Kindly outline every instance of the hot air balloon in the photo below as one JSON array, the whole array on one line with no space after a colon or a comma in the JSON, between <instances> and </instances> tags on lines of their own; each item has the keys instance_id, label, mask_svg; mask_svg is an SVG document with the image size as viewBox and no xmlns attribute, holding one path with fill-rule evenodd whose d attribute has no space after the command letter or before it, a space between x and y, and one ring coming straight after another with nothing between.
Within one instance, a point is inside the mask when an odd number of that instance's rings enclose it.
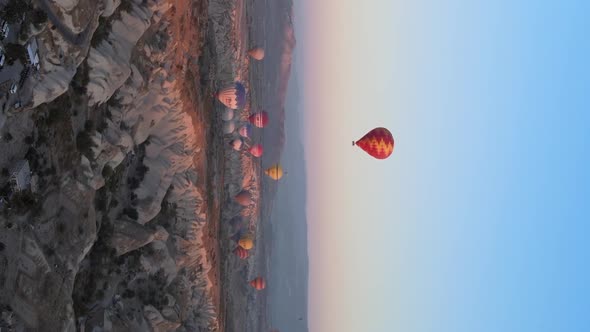
<instances>
[{"instance_id":1,"label":"hot air balloon","mask_svg":"<svg viewBox=\"0 0 590 332\"><path fill-rule=\"evenodd\" d=\"M234 132L235 128L235 122L233 121L228 121L223 124L223 133L226 134L230 134Z\"/></svg>"},{"instance_id":2,"label":"hot air balloon","mask_svg":"<svg viewBox=\"0 0 590 332\"><path fill-rule=\"evenodd\" d=\"M239 138L233 139L235 140L230 141L230 144L234 150L239 151L241 148L243 144L243 139Z\"/></svg>"},{"instance_id":3,"label":"hot air balloon","mask_svg":"<svg viewBox=\"0 0 590 332\"><path fill-rule=\"evenodd\" d=\"M266 174L271 178L278 181L286 172L283 172L283 171L282 167L278 164L276 164L270 167L265 170L265 174Z\"/></svg>"},{"instance_id":4,"label":"hot air balloon","mask_svg":"<svg viewBox=\"0 0 590 332\"><path fill-rule=\"evenodd\" d=\"M249 253L248 250L245 249L240 246L238 246L234 249L234 253L241 259L246 259L249 257Z\"/></svg>"},{"instance_id":5,"label":"hot air balloon","mask_svg":"<svg viewBox=\"0 0 590 332\"><path fill-rule=\"evenodd\" d=\"M248 123L248 124L245 125L239 128L239 135L245 138L247 138L251 135L252 131L252 125Z\"/></svg>"},{"instance_id":6,"label":"hot air balloon","mask_svg":"<svg viewBox=\"0 0 590 332\"><path fill-rule=\"evenodd\" d=\"M265 289L266 285L265 279L261 277L258 277L249 282L249 283L253 288L257 290L261 290Z\"/></svg>"},{"instance_id":7,"label":"hot air balloon","mask_svg":"<svg viewBox=\"0 0 590 332\"><path fill-rule=\"evenodd\" d=\"M268 118L268 114L266 111L262 111L253 114L248 118L249 122L255 126L259 128L263 128L267 125L269 120Z\"/></svg>"},{"instance_id":8,"label":"hot air balloon","mask_svg":"<svg viewBox=\"0 0 590 332\"><path fill-rule=\"evenodd\" d=\"M253 248L254 244L254 235L251 233L247 233L243 235L242 236L238 242L238 245L243 248L247 250L249 250Z\"/></svg>"},{"instance_id":9,"label":"hot air balloon","mask_svg":"<svg viewBox=\"0 0 590 332\"><path fill-rule=\"evenodd\" d=\"M392 153L394 148L394 140L392 135L390 131L385 128L380 127L374 129L369 132L359 140L353 143L353 147L355 144L365 151L370 155L377 159L385 159L389 157Z\"/></svg>"},{"instance_id":10,"label":"hot air balloon","mask_svg":"<svg viewBox=\"0 0 590 332\"><path fill-rule=\"evenodd\" d=\"M250 205L254 202L252 200L252 196L250 192L246 190L243 190L234 197L237 203L245 207Z\"/></svg>"},{"instance_id":11,"label":"hot air balloon","mask_svg":"<svg viewBox=\"0 0 590 332\"><path fill-rule=\"evenodd\" d=\"M224 88L220 89L216 94L217 99L228 108L233 109L243 108L246 103L246 90L242 83L236 82L230 85L229 85Z\"/></svg>"},{"instance_id":12,"label":"hot air balloon","mask_svg":"<svg viewBox=\"0 0 590 332\"><path fill-rule=\"evenodd\" d=\"M234 117L234 110L227 108L223 111L222 118L222 120L225 121L229 121L233 119Z\"/></svg>"},{"instance_id":13,"label":"hot air balloon","mask_svg":"<svg viewBox=\"0 0 590 332\"><path fill-rule=\"evenodd\" d=\"M249 50L248 53L252 58L259 61L263 59L265 55L265 52L263 48L259 47L256 47Z\"/></svg>"},{"instance_id":14,"label":"hot air balloon","mask_svg":"<svg viewBox=\"0 0 590 332\"><path fill-rule=\"evenodd\" d=\"M255 157L261 157L263 154L263 146L260 144L256 144L251 147L250 146L249 152Z\"/></svg>"}]
</instances>

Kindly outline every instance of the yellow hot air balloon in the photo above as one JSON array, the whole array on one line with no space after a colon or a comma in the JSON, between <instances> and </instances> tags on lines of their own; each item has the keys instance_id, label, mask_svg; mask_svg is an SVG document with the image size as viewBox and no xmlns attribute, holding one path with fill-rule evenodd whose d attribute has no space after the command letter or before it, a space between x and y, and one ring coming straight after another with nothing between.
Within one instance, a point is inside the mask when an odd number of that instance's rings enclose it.
<instances>
[{"instance_id":1,"label":"yellow hot air balloon","mask_svg":"<svg viewBox=\"0 0 590 332\"><path fill-rule=\"evenodd\" d=\"M286 172L283 172L283 170L280 164L275 164L265 170L265 174L266 174L271 178L278 181Z\"/></svg>"},{"instance_id":2,"label":"yellow hot air balloon","mask_svg":"<svg viewBox=\"0 0 590 332\"><path fill-rule=\"evenodd\" d=\"M259 61L263 59L265 55L265 52L263 48L259 47L255 47L248 51L248 54L254 59Z\"/></svg>"},{"instance_id":3,"label":"yellow hot air balloon","mask_svg":"<svg viewBox=\"0 0 590 332\"><path fill-rule=\"evenodd\" d=\"M238 245L244 249L249 250L253 248L254 246L254 238L253 234L249 233L248 233L243 236L242 236L238 242Z\"/></svg>"}]
</instances>

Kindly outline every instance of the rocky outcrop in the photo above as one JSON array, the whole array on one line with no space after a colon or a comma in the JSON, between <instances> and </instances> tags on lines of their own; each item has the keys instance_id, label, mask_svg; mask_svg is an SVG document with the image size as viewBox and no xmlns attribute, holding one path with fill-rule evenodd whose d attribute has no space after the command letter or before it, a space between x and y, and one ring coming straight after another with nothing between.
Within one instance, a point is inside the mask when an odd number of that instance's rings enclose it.
<instances>
[{"instance_id":1,"label":"rocky outcrop","mask_svg":"<svg viewBox=\"0 0 590 332\"><path fill-rule=\"evenodd\" d=\"M56 5L63 9L63 11L67 12L71 11L78 5L80 1L78 0L56 0L54 1Z\"/></svg>"},{"instance_id":2,"label":"rocky outcrop","mask_svg":"<svg viewBox=\"0 0 590 332\"><path fill-rule=\"evenodd\" d=\"M154 241L166 241L168 238L168 233L162 226L157 226L155 230L150 230L142 226L137 223L124 220L120 220L115 223L114 233L111 239L111 245L116 251L117 256L120 256L129 252L145 246L146 245Z\"/></svg>"},{"instance_id":3,"label":"rocky outcrop","mask_svg":"<svg viewBox=\"0 0 590 332\"><path fill-rule=\"evenodd\" d=\"M69 85L76 72L77 69L84 59L89 45L73 45L66 41L61 33L56 30L46 29L35 37L38 41L40 58L40 70L39 75L34 75L30 76L31 84L33 86L31 106L35 107L43 103L52 101L67 91Z\"/></svg>"},{"instance_id":4,"label":"rocky outcrop","mask_svg":"<svg viewBox=\"0 0 590 332\"><path fill-rule=\"evenodd\" d=\"M88 63L90 67L88 90L91 105L106 102L113 94L127 79L131 73L130 62L131 53L140 38L151 25L158 22L162 14L172 5L166 0L149 0L147 6L139 5L131 0L131 11L118 11L118 18L111 18L110 24L111 28L105 40L90 50L88 57ZM114 7L114 3L106 9Z\"/></svg>"},{"instance_id":5,"label":"rocky outcrop","mask_svg":"<svg viewBox=\"0 0 590 332\"><path fill-rule=\"evenodd\" d=\"M154 306L149 305L144 307L143 312L145 317L149 323L151 327L154 332L162 332L175 331L181 324L177 321L170 321L165 318Z\"/></svg>"},{"instance_id":6,"label":"rocky outcrop","mask_svg":"<svg viewBox=\"0 0 590 332\"><path fill-rule=\"evenodd\" d=\"M186 113L181 91L184 83L172 70L173 63L166 22L158 23L161 13L169 7L165 1L148 1L149 6L144 7L134 4L130 13L121 13L121 20L115 20L107 40L91 50L88 58L90 82L87 89L91 104L106 104L109 114L104 131L92 135L95 146L92 151L95 158L87 163L93 171L85 173L93 185L100 186L105 165L116 169L124 160L127 171L125 180L138 181L137 187L126 188L118 194L119 208L136 211L137 217L131 218L111 210L110 215L115 217L113 234L109 245L121 260L137 256L137 264L130 262L132 280L127 281L127 288L135 291L136 297L122 299L117 306L107 310L121 313L122 318L141 303L149 303L153 300L158 303L142 306L143 317L133 319L134 324L146 324L155 330L195 331L217 326L217 315L211 292L213 284L208 275L211 267L203 240L207 219L203 194L197 184L197 157L204 153L203 143L197 140L191 115ZM97 318L104 324L110 324L114 327L124 323L115 315L105 313L105 318ZM159 294L156 299L142 298L154 290L169 292L165 301ZM163 204L173 205L173 215L161 216ZM152 280L159 286L145 290L146 283L140 280ZM167 223L166 229L154 228L153 223ZM139 176L135 169L141 166L146 170ZM118 280L110 280L108 284L117 284ZM143 35L149 29L150 38ZM136 42L143 46L136 48Z\"/></svg>"}]
</instances>

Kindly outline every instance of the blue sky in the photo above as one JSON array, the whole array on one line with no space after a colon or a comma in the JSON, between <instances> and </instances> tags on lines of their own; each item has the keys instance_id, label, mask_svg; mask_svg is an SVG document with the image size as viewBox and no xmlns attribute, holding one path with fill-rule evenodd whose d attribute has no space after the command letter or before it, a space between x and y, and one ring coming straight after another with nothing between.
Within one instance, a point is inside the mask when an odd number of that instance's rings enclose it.
<instances>
[{"instance_id":1,"label":"blue sky","mask_svg":"<svg viewBox=\"0 0 590 332\"><path fill-rule=\"evenodd\" d=\"M395 1L310 0L294 3L304 8L297 15L299 49L302 53L308 205L310 272L310 331L590 331L590 243L590 175L590 3L581 1ZM385 161L372 160L349 143L377 125L389 128L397 141L393 155Z\"/></svg>"}]
</instances>

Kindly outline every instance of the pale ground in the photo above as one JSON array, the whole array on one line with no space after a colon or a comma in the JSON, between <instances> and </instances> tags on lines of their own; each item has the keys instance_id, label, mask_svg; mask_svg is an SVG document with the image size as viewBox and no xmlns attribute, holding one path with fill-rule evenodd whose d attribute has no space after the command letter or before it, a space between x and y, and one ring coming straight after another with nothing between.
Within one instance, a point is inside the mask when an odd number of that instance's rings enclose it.
<instances>
[{"instance_id":1,"label":"pale ground","mask_svg":"<svg viewBox=\"0 0 590 332\"><path fill-rule=\"evenodd\" d=\"M172 25L173 39L178 41L176 48L176 63L173 70L176 75L184 75L187 79L185 83L186 88L183 94L185 112L191 116L197 141L204 142L208 141L206 154L196 154L194 158L197 166L198 180L198 186L208 193L205 201L208 218L208 230L205 234L206 248L212 268L208 274L213 283L212 297L215 305L218 309L220 331L225 331L221 294L220 258L220 251L218 237L219 233L220 211L219 194L221 170L220 165L223 161L219 153L220 147L215 143L216 137L212 123L218 118L211 112L214 112L211 86L199 86L200 77L192 76L199 72L197 57L201 56L203 44L195 45L195 41L205 42L203 36L206 32L199 29L208 18L199 16L194 17L190 9L191 0L172 0L173 5L177 8ZM206 7L206 1L201 1L202 5Z\"/></svg>"}]
</instances>

